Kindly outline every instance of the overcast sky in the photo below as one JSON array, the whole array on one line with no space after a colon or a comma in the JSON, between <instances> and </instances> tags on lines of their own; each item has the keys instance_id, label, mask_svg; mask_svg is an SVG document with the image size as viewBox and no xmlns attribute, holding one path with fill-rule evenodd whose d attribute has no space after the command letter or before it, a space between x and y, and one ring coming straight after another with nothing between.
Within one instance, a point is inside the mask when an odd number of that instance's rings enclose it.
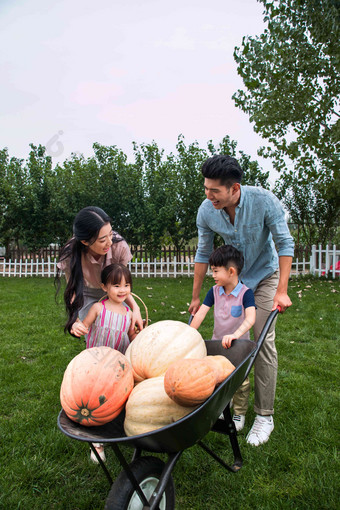
<instances>
[{"instance_id":1,"label":"overcast sky","mask_svg":"<svg viewBox=\"0 0 340 510\"><path fill-rule=\"evenodd\" d=\"M243 85L238 75L233 57L234 47L241 44L243 36L260 34L264 28L261 4L254 0L170 0L96 0L0 0L0 65L2 89L0 114L1 148L8 147L10 156L27 158L30 143L45 145L54 162L62 162L73 152L83 153L87 157L93 155L92 144L116 145L132 159L132 141L149 143L153 140L168 153L175 150L178 136L182 132L187 144L197 140L202 148L211 138L217 145L226 134L238 142L238 148L258 159L265 170L271 170L271 163L258 157L256 151L263 142L253 130L246 115L236 108L231 98L232 94Z\"/></svg>"}]
</instances>

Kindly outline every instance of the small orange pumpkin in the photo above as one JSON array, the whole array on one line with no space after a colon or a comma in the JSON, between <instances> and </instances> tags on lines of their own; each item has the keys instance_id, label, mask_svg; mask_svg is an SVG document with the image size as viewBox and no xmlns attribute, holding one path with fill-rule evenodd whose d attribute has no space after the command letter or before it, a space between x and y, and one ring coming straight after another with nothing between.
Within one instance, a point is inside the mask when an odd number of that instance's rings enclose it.
<instances>
[{"instance_id":1,"label":"small orange pumpkin","mask_svg":"<svg viewBox=\"0 0 340 510\"><path fill-rule=\"evenodd\" d=\"M215 371L211 364L206 362L205 359L181 359L174 362L170 365L165 374L164 381L164 388L168 396L178 404L182 406L194 406L203 403L214 391L216 383L216 378Z\"/></svg>"},{"instance_id":2,"label":"small orange pumpkin","mask_svg":"<svg viewBox=\"0 0 340 510\"><path fill-rule=\"evenodd\" d=\"M229 361L229 359L222 355L209 355L204 358L204 361L210 363L214 371L216 378L216 384L220 384L222 382L235 370L235 366Z\"/></svg>"},{"instance_id":3,"label":"small orange pumpkin","mask_svg":"<svg viewBox=\"0 0 340 510\"><path fill-rule=\"evenodd\" d=\"M60 395L61 404L68 417L72 420L86 426L102 425L114 419L122 410L129 395L133 388L133 375L131 366L126 357L120 352L109 347L102 346L86 349L72 359L65 371L61 386Z\"/></svg>"}]
</instances>

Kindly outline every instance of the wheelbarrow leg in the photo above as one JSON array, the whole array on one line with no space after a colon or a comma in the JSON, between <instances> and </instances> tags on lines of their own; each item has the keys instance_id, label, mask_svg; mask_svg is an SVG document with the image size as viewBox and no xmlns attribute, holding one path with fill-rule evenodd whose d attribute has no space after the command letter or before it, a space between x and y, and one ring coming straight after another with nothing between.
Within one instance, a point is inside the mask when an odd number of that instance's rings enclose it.
<instances>
[{"instance_id":1,"label":"wheelbarrow leg","mask_svg":"<svg viewBox=\"0 0 340 510\"><path fill-rule=\"evenodd\" d=\"M197 444L203 448L212 457L224 467L230 471L236 472L242 468L243 461L238 442L236 428L231 416L230 407L229 402L227 407L223 410L224 420L217 420L212 429L213 431L221 433L229 436L230 441L234 457L234 462L232 466L230 466L227 464L217 455L204 444L200 440Z\"/></svg>"},{"instance_id":2,"label":"wheelbarrow leg","mask_svg":"<svg viewBox=\"0 0 340 510\"><path fill-rule=\"evenodd\" d=\"M232 419L230 409L230 404L224 409L223 415L224 413L225 423L228 430L227 432L229 436L230 441L233 452L234 458L233 471L237 471L243 466L243 461L237 437L237 433L235 425Z\"/></svg>"},{"instance_id":3,"label":"wheelbarrow leg","mask_svg":"<svg viewBox=\"0 0 340 510\"><path fill-rule=\"evenodd\" d=\"M99 455L96 449L93 445L93 443L89 443L91 449L102 468L108 480L110 486L112 485L113 481L111 476L103 461Z\"/></svg>"}]
</instances>

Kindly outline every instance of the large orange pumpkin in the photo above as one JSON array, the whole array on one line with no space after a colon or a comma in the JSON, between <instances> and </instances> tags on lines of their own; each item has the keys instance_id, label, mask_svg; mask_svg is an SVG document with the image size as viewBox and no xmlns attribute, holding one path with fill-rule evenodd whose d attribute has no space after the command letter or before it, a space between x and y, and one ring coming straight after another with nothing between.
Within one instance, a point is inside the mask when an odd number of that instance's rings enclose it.
<instances>
[{"instance_id":1,"label":"large orange pumpkin","mask_svg":"<svg viewBox=\"0 0 340 510\"><path fill-rule=\"evenodd\" d=\"M213 393L216 385L216 378L215 371L212 365L206 362L205 358L200 360L192 359L184 359L178 360L171 364L165 374L164 381L164 388L168 396L175 402L180 405L189 407L201 404Z\"/></svg>"},{"instance_id":2,"label":"large orange pumpkin","mask_svg":"<svg viewBox=\"0 0 340 510\"><path fill-rule=\"evenodd\" d=\"M205 357L207 353L206 347L203 339L199 332L188 325L179 321L165 320L152 324L141 331L129 346L125 354L132 365L135 381L138 382L148 378L164 375L169 365L176 360L184 358L192 358L199 359Z\"/></svg>"},{"instance_id":3,"label":"large orange pumpkin","mask_svg":"<svg viewBox=\"0 0 340 510\"><path fill-rule=\"evenodd\" d=\"M132 369L126 357L121 353L109 347L102 346L86 349L72 359L65 371L61 386L60 395L61 404L68 417L72 420L86 426L102 425L114 419L122 410L134 384Z\"/></svg>"}]
</instances>

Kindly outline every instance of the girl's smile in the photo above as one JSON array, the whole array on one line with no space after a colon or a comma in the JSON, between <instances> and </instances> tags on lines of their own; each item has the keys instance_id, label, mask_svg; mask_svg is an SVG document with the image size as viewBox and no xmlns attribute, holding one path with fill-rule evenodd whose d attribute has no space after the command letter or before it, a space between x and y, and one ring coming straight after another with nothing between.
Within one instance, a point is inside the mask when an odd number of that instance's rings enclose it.
<instances>
[{"instance_id":1,"label":"girl's smile","mask_svg":"<svg viewBox=\"0 0 340 510\"><path fill-rule=\"evenodd\" d=\"M131 290L131 287L129 283L128 284L123 276L122 279L120 283L114 284L108 284L102 287L107 294L110 301L121 303L130 295Z\"/></svg>"}]
</instances>

